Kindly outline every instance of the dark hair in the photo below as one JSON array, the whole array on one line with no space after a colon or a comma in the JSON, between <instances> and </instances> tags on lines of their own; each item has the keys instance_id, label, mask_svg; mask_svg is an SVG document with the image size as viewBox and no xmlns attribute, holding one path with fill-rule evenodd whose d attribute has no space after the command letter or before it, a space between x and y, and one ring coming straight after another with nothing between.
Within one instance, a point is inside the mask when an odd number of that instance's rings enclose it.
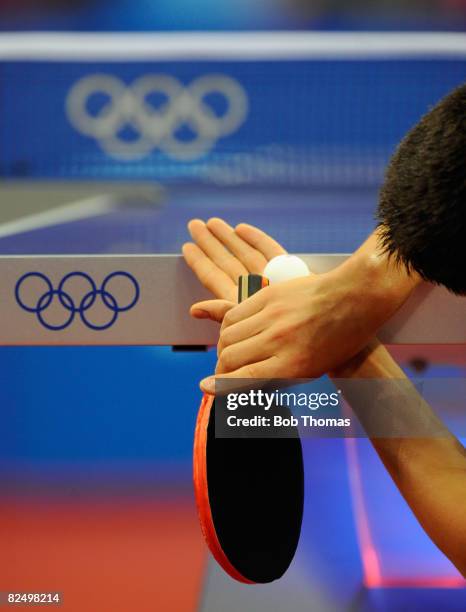
<instances>
[{"instance_id":1,"label":"dark hair","mask_svg":"<svg viewBox=\"0 0 466 612\"><path fill-rule=\"evenodd\" d=\"M415 270L426 280L443 285L455 293L466 294L466 85L462 85L439 102L403 139L389 164L384 184L381 190L377 217L380 224L380 232L383 249L410 270Z\"/></svg>"}]
</instances>

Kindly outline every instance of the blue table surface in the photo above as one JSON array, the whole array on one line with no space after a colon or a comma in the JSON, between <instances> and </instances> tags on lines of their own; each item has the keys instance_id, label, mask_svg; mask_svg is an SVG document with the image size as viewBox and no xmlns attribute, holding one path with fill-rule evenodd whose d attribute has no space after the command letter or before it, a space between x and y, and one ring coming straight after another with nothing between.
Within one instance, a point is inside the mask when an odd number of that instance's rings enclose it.
<instances>
[{"instance_id":1,"label":"blue table surface","mask_svg":"<svg viewBox=\"0 0 466 612\"><path fill-rule=\"evenodd\" d=\"M316 190L247 188L179 187L170 189L160 203L143 203L129 199L114 212L63 224L20 233L0 238L0 254L148 253L179 253L182 244L188 239L186 224L191 218L207 219L213 216L220 216L233 224L244 222L255 224L276 238L290 251L319 253L352 252L375 227L374 217L377 201L377 191L373 189L322 189Z\"/></svg>"}]
</instances>

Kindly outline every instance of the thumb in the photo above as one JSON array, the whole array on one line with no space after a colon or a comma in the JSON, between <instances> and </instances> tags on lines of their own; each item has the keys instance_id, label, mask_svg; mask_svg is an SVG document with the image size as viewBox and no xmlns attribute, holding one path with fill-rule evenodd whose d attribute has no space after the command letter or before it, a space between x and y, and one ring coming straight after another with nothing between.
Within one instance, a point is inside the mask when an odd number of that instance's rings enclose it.
<instances>
[{"instance_id":1,"label":"thumb","mask_svg":"<svg viewBox=\"0 0 466 612\"><path fill-rule=\"evenodd\" d=\"M200 383L200 387L203 392L214 395L216 394L216 381L224 381L220 388L221 392L228 389L228 392L239 391L254 388L260 388L277 377L280 371L279 362L278 357L272 357L268 359L251 365L244 366L232 372L226 373L217 373L204 378ZM228 384L225 382L228 378Z\"/></svg>"},{"instance_id":2,"label":"thumb","mask_svg":"<svg viewBox=\"0 0 466 612\"><path fill-rule=\"evenodd\" d=\"M214 300L208 300L199 302L192 305L190 309L190 313L194 318L203 319L207 318L220 323L222 322L225 315L230 309L237 305L233 302L228 301L226 300L216 299Z\"/></svg>"}]
</instances>

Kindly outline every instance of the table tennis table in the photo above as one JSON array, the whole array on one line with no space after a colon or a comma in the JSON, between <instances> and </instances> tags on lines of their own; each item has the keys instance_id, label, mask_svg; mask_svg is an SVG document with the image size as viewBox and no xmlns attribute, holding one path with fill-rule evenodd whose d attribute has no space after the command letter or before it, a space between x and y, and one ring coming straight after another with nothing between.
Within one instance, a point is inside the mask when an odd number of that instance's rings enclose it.
<instances>
[{"instance_id":1,"label":"table tennis table","mask_svg":"<svg viewBox=\"0 0 466 612\"><path fill-rule=\"evenodd\" d=\"M336 191L322 190L317 192L280 190L200 188L195 191L181 188L171 190L152 201L140 201L103 194L0 226L0 270L2 302L2 317L0 323L0 345L145 345L206 346L216 344L216 326L208 322L195 322L189 316L189 305L208 296L179 254L182 243L188 239L186 224L190 218L221 215L232 223L245 221L263 228L284 244L290 252L301 253L313 272L322 273L340 264L373 229L372 211L377 196L373 190L345 193L344 204ZM425 284L418 289L408 302L380 332L381 339L388 344L429 345L433 344L454 345L466 343L465 298L453 296L443 289ZM85 299L94 301L92 305L84 304L84 318L77 316L64 328L72 308L56 293L44 298L38 310L38 302L48 290L47 281L34 275L43 274L56 290L64 276L77 273L88 275L92 281L80 277L69 280L67 288L76 307ZM116 313L112 309L115 299L125 308L133 302L135 285L128 277L114 278L114 297L84 298L94 281L96 288L110 275L118 272L130 275L138 285L138 301L108 325ZM343 243L348 253L335 252Z\"/></svg>"},{"instance_id":2,"label":"table tennis table","mask_svg":"<svg viewBox=\"0 0 466 612\"><path fill-rule=\"evenodd\" d=\"M0 94L3 115L0 124L0 176L7 180L34 181L144 181L163 184L167 191L156 204L103 195L88 203L72 204L54 213L1 228L0 256L3 309L0 344L108 344L207 345L215 343L215 327L206 322L191 322L187 310L190 303L206 295L179 256L189 217L218 215L259 225L284 244L288 251L303 254L314 272L324 272L339 264L373 230L378 188L395 145L425 110L464 79L466 40L463 34L449 33L242 33L127 34L13 33L0 35L0 76L8 85ZM393 344L460 344L466 342L463 299L451 297L443 289L423 286L381 331L382 341ZM66 291L80 282L89 288L82 303ZM51 319L62 306L71 321Z\"/></svg>"}]
</instances>

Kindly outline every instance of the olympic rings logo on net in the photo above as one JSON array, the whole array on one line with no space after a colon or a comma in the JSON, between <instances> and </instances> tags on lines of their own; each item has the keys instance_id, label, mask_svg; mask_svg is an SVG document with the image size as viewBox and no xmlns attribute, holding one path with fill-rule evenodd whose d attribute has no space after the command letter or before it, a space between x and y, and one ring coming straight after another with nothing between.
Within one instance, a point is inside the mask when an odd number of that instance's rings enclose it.
<instances>
[{"instance_id":1,"label":"olympic rings logo on net","mask_svg":"<svg viewBox=\"0 0 466 612\"><path fill-rule=\"evenodd\" d=\"M119 314L133 308L139 300L140 292L139 284L132 275L124 271L117 271L110 274L106 277L99 288L91 276L83 272L77 271L66 274L55 289L49 278L41 272L29 272L20 277L15 286L15 294L16 300L20 307L26 311L35 314L39 322L48 330L57 331L68 328L74 320L76 315L80 316L82 323L91 329L99 331L109 329L116 321ZM112 292L109 285L118 281L120 291L123 282L125 298L123 302L114 295L116 288ZM102 320L92 320L92 312L98 309ZM47 314L52 308L55 321L51 321ZM75 288L71 287L74 280Z\"/></svg>"},{"instance_id":2,"label":"olympic rings logo on net","mask_svg":"<svg viewBox=\"0 0 466 612\"><path fill-rule=\"evenodd\" d=\"M80 79L71 87L66 100L66 111L70 122L80 134L96 139L102 149L112 157L128 161L143 158L157 148L177 161L192 161L211 151L218 140L235 132L244 122L248 113L248 99L245 90L237 80L222 74L211 74L200 77L185 86L177 79L167 74L151 74L138 78L128 86L115 76L104 74L93 74ZM223 113L216 112L211 96L221 97ZM92 98L100 98L100 105L97 110L91 108ZM181 138L180 130L188 127L191 138ZM124 132L129 129L132 133L132 139L124 138Z\"/></svg>"}]
</instances>

